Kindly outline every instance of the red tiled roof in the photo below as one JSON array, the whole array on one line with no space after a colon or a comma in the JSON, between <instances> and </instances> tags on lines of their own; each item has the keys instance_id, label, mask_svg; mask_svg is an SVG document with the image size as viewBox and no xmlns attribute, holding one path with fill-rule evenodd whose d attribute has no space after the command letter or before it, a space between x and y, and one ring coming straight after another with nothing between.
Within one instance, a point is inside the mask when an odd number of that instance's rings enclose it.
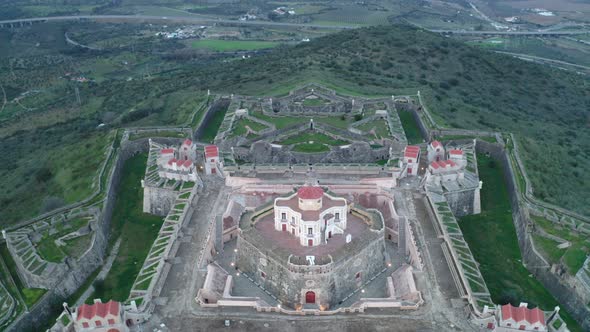
<instances>
[{"instance_id":1,"label":"red tiled roof","mask_svg":"<svg viewBox=\"0 0 590 332\"><path fill-rule=\"evenodd\" d=\"M168 165L171 165L177 162L176 158L173 158L168 161Z\"/></svg>"},{"instance_id":2,"label":"red tiled roof","mask_svg":"<svg viewBox=\"0 0 590 332\"><path fill-rule=\"evenodd\" d=\"M438 167L446 168L446 164L447 165L444 161L437 161L436 163L440 166Z\"/></svg>"},{"instance_id":3,"label":"red tiled roof","mask_svg":"<svg viewBox=\"0 0 590 332\"><path fill-rule=\"evenodd\" d=\"M526 321L531 324L538 322L545 326L544 312L539 309L540 308L529 309L523 306L521 307L514 307L510 304L506 304L501 307L502 319L504 321L512 318L516 322Z\"/></svg>"},{"instance_id":4,"label":"red tiled roof","mask_svg":"<svg viewBox=\"0 0 590 332\"><path fill-rule=\"evenodd\" d=\"M321 187L313 186L304 186L300 188L299 188L297 192L297 196L302 199L318 199L322 197L324 193L323 189Z\"/></svg>"},{"instance_id":5,"label":"red tiled roof","mask_svg":"<svg viewBox=\"0 0 590 332\"><path fill-rule=\"evenodd\" d=\"M216 157L220 154L219 153L217 146L213 145L211 145L206 147L205 148L205 157L207 158Z\"/></svg>"},{"instance_id":6,"label":"red tiled roof","mask_svg":"<svg viewBox=\"0 0 590 332\"><path fill-rule=\"evenodd\" d=\"M170 154L174 152L174 149L170 148L166 148L161 150L161 154Z\"/></svg>"},{"instance_id":7,"label":"red tiled roof","mask_svg":"<svg viewBox=\"0 0 590 332\"><path fill-rule=\"evenodd\" d=\"M440 166L439 167L438 162L434 161L433 161L430 166L431 166L435 169L438 169Z\"/></svg>"},{"instance_id":8,"label":"red tiled roof","mask_svg":"<svg viewBox=\"0 0 590 332\"><path fill-rule=\"evenodd\" d=\"M432 141L431 144L432 146L436 148L437 147L442 146L442 145L439 141L435 140L436 141Z\"/></svg>"},{"instance_id":9,"label":"red tiled roof","mask_svg":"<svg viewBox=\"0 0 590 332\"><path fill-rule=\"evenodd\" d=\"M418 156L418 152L408 151L407 150L404 154L404 157L409 158L417 158Z\"/></svg>"},{"instance_id":10,"label":"red tiled roof","mask_svg":"<svg viewBox=\"0 0 590 332\"><path fill-rule=\"evenodd\" d=\"M188 160L186 160L183 165L186 167L188 167L192 166L192 161Z\"/></svg>"},{"instance_id":11,"label":"red tiled roof","mask_svg":"<svg viewBox=\"0 0 590 332\"><path fill-rule=\"evenodd\" d=\"M463 155L463 151L458 149L453 149L449 151L449 154L452 155Z\"/></svg>"},{"instance_id":12,"label":"red tiled roof","mask_svg":"<svg viewBox=\"0 0 590 332\"><path fill-rule=\"evenodd\" d=\"M417 158L420 150L419 146L406 146L404 153L404 157L411 158Z\"/></svg>"},{"instance_id":13,"label":"red tiled roof","mask_svg":"<svg viewBox=\"0 0 590 332\"><path fill-rule=\"evenodd\" d=\"M85 304L81 305L77 310L77 320L80 320L82 317L87 319L91 319L97 316L104 318L109 314L115 315L115 316L119 314L119 309L120 303L112 300L108 301L110 302L104 303L95 303L91 305Z\"/></svg>"},{"instance_id":14,"label":"red tiled roof","mask_svg":"<svg viewBox=\"0 0 590 332\"><path fill-rule=\"evenodd\" d=\"M183 145L190 145L188 146L192 145L192 140L188 139L186 139L183 143Z\"/></svg>"}]
</instances>

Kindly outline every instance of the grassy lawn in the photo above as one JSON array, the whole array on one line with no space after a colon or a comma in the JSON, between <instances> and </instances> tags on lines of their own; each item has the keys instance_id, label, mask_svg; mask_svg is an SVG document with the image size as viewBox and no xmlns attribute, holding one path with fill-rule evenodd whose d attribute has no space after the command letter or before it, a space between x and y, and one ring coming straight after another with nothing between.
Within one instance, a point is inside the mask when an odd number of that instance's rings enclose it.
<instances>
[{"instance_id":1,"label":"grassy lawn","mask_svg":"<svg viewBox=\"0 0 590 332\"><path fill-rule=\"evenodd\" d=\"M303 100L302 105L305 106L320 106L324 105L328 103L328 101L321 98L307 98Z\"/></svg>"},{"instance_id":2,"label":"grassy lawn","mask_svg":"<svg viewBox=\"0 0 590 332\"><path fill-rule=\"evenodd\" d=\"M286 145L298 144L301 143L305 143L309 145L318 144L325 144L335 146L337 146L349 144L349 142L342 140L338 140L324 134L315 132L310 133L304 133L294 136L289 137L277 143L279 144ZM308 144L311 140L314 144Z\"/></svg>"},{"instance_id":3,"label":"grassy lawn","mask_svg":"<svg viewBox=\"0 0 590 332\"><path fill-rule=\"evenodd\" d=\"M388 127L386 120L375 120L366 123L357 127L358 129L363 131L367 133L371 130L374 129L376 134L379 136L384 137L390 137Z\"/></svg>"},{"instance_id":4,"label":"grassy lawn","mask_svg":"<svg viewBox=\"0 0 590 332\"><path fill-rule=\"evenodd\" d=\"M62 247L62 249L67 255L76 259L83 255L90 246L92 241L93 233L88 233L88 234L77 237L70 240L65 240L66 246Z\"/></svg>"},{"instance_id":5,"label":"grassy lawn","mask_svg":"<svg viewBox=\"0 0 590 332\"><path fill-rule=\"evenodd\" d=\"M511 303L516 306L521 302L526 302L533 306L538 306L545 310L552 310L558 303L540 282L536 280L522 264L522 259L518 245L517 236L512 219L510 203L500 164L484 154L478 154L479 175L484 184L481 193L482 213L478 215L465 216L460 219L459 224L466 240L475 258L480 264L480 269L488 287L493 301L502 304ZM580 331L579 326L563 308L560 313L572 331Z\"/></svg>"},{"instance_id":6,"label":"grassy lawn","mask_svg":"<svg viewBox=\"0 0 590 332\"><path fill-rule=\"evenodd\" d=\"M273 116L269 116L265 114L261 111L252 111L251 115L262 120L273 123L277 129L279 129L295 124L303 123L310 120L304 117L293 117L283 116L277 117Z\"/></svg>"},{"instance_id":7,"label":"grassy lawn","mask_svg":"<svg viewBox=\"0 0 590 332\"><path fill-rule=\"evenodd\" d=\"M25 300L26 304L29 308L39 300L39 299L48 291L44 289L32 288L26 288L22 290L24 300Z\"/></svg>"},{"instance_id":8,"label":"grassy lawn","mask_svg":"<svg viewBox=\"0 0 590 332\"><path fill-rule=\"evenodd\" d=\"M567 249L562 249L558 248L559 242L547 238L537 234L533 234L533 238L534 240L535 246L543 255L549 262L554 264L560 262L561 256L562 258Z\"/></svg>"},{"instance_id":9,"label":"grassy lawn","mask_svg":"<svg viewBox=\"0 0 590 332\"><path fill-rule=\"evenodd\" d=\"M180 138L186 138L186 133L179 132L175 131L143 131L145 132L133 133L129 134L129 140L135 140L143 138L159 137Z\"/></svg>"},{"instance_id":10,"label":"grassy lawn","mask_svg":"<svg viewBox=\"0 0 590 332\"><path fill-rule=\"evenodd\" d=\"M401 121L405 134L409 144L415 144L423 142L423 138L420 131L418 126L410 111L398 111L399 117Z\"/></svg>"},{"instance_id":11,"label":"grassy lawn","mask_svg":"<svg viewBox=\"0 0 590 332\"><path fill-rule=\"evenodd\" d=\"M293 151L298 152L315 153L329 151L330 149L328 145L317 143L298 143L300 144L296 144L293 148Z\"/></svg>"},{"instance_id":12,"label":"grassy lawn","mask_svg":"<svg viewBox=\"0 0 590 332\"><path fill-rule=\"evenodd\" d=\"M314 122L327 124L335 127L343 129L347 129L350 124L354 122L353 118L349 116L333 116L331 117L313 117ZM307 118L310 119L312 118Z\"/></svg>"},{"instance_id":13,"label":"grassy lawn","mask_svg":"<svg viewBox=\"0 0 590 332\"><path fill-rule=\"evenodd\" d=\"M44 234L42 239L37 245L37 251L40 256L47 261L51 262L60 263L67 256L67 252L72 252L79 255L83 254L77 251L85 249L79 247L75 250L68 251L68 248L56 246L55 240L67 234L75 231L88 224L88 218L77 218L72 220L67 221L66 225L57 227L58 231L55 234L49 235L48 231ZM89 239L86 243L86 249L89 244ZM75 241L75 239L69 241Z\"/></svg>"},{"instance_id":14,"label":"grassy lawn","mask_svg":"<svg viewBox=\"0 0 590 332\"><path fill-rule=\"evenodd\" d=\"M542 239L540 242L543 252L547 254L549 259L553 262L558 262L560 258L566 266L569 274L574 276L582 266L586 258L590 252L590 238L581 234L575 232L564 226L552 222L543 217L535 216L531 216L537 226L542 228L548 233L554 235L571 242L571 246L566 249L556 249L546 248ZM535 237L535 244L537 244L537 240Z\"/></svg>"},{"instance_id":15,"label":"grassy lawn","mask_svg":"<svg viewBox=\"0 0 590 332\"><path fill-rule=\"evenodd\" d=\"M212 117L210 118L204 131L200 139L203 141L212 143L216 136L220 126L223 121L228 108L229 104L221 110L216 111Z\"/></svg>"},{"instance_id":16,"label":"grassy lawn","mask_svg":"<svg viewBox=\"0 0 590 332\"><path fill-rule=\"evenodd\" d=\"M455 135L444 135L446 136L441 136L437 137L437 140L441 141L458 140L472 139L477 138L473 136ZM496 139L495 137L487 136L478 136L477 139L478 139L492 143L497 143Z\"/></svg>"},{"instance_id":17,"label":"grassy lawn","mask_svg":"<svg viewBox=\"0 0 590 332\"><path fill-rule=\"evenodd\" d=\"M55 238L48 236L44 236L42 240L38 244L36 249L39 255L45 260L50 262L61 263L66 256L64 252L55 243Z\"/></svg>"},{"instance_id":18,"label":"grassy lawn","mask_svg":"<svg viewBox=\"0 0 590 332\"><path fill-rule=\"evenodd\" d=\"M218 40L210 39L208 40L200 40L192 42L191 45L192 48L201 49L206 49L211 51L220 52L243 51L255 50L260 49L266 49L275 47L280 44L276 42L263 41L241 40Z\"/></svg>"},{"instance_id":19,"label":"grassy lawn","mask_svg":"<svg viewBox=\"0 0 590 332\"><path fill-rule=\"evenodd\" d=\"M144 153L133 157L126 161L123 171L112 219L110 243L113 243L120 235L122 239L118 254L109 272L104 281L104 285L92 295L89 299L100 298L104 301L111 299L124 302L128 297L133 283L142 266L163 222L161 217L146 214L142 212L142 202L143 192L140 181L144 174L148 155Z\"/></svg>"},{"instance_id":20,"label":"grassy lawn","mask_svg":"<svg viewBox=\"0 0 590 332\"><path fill-rule=\"evenodd\" d=\"M16 286L17 290L20 294L24 300L27 307L29 307L35 303L46 291L45 289L27 288L25 287L20 278L17 271L17 267L5 243L0 245L0 254L6 265L9 273ZM9 285L5 283L5 286L10 289ZM14 293L13 296L17 296Z\"/></svg>"},{"instance_id":21,"label":"grassy lawn","mask_svg":"<svg viewBox=\"0 0 590 332\"><path fill-rule=\"evenodd\" d=\"M232 130L232 135L237 136L245 136L248 131L246 127L247 125L251 130L258 131L263 130L267 128L269 128L264 125L259 123L245 118L242 118L234 122L234 126Z\"/></svg>"}]
</instances>

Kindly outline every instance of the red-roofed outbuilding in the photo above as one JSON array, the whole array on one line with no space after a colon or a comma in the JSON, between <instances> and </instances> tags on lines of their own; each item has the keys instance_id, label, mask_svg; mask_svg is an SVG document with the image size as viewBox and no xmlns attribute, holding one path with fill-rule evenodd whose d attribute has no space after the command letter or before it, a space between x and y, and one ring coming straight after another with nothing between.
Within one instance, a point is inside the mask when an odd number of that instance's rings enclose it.
<instances>
[{"instance_id":1,"label":"red-roofed outbuilding","mask_svg":"<svg viewBox=\"0 0 590 332\"><path fill-rule=\"evenodd\" d=\"M106 331L115 330L121 332L126 332L128 329L124 322L123 313L123 309L121 303L113 300L103 303L99 300L95 300L94 304L84 304L78 307L73 314L75 331Z\"/></svg>"},{"instance_id":2,"label":"red-roofed outbuilding","mask_svg":"<svg viewBox=\"0 0 590 332\"><path fill-rule=\"evenodd\" d=\"M521 303L519 307L515 307L510 304L502 305L500 312L500 319L499 326L516 330L533 331L547 331L544 312L538 308L528 309L526 303Z\"/></svg>"}]
</instances>

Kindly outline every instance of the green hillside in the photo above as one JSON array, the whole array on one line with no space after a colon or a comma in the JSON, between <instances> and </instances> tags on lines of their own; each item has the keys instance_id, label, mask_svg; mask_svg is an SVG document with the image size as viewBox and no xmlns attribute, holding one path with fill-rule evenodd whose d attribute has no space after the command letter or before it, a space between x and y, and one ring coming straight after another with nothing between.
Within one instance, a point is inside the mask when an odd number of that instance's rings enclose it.
<instances>
[{"instance_id":1,"label":"green hillside","mask_svg":"<svg viewBox=\"0 0 590 332\"><path fill-rule=\"evenodd\" d=\"M589 195L590 149L589 123L590 119L590 81L586 77L522 61L469 46L435 34L404 26L355 29L327 36L294 47L278 49L267 55L248 60L180 71L159 76L151 82L171 89L191 86L218 91L260 95L272 93L281 94L304 82L316 81L346 92L364 93L369 95L411 93L421 90L429 107L443 125L459 128L478 128L514 132L520 140L528 173L533 183L535 195L542 199L586 214L590 213L590 207L582 201ZM131 90L141 96L143 85L128 86L111 87L111 91Z\"/></svg>"},{"instance_id":2,"label":"green hillside","mask_svg":"<svg viewBox=\"0 0 590 332\"><path fill-rule=\"evenodd\" d=\"M590 215L590 207L583 202L589 194L590 148L590 80L586 77L522 61L476 48L439 35L404 26L383 26L345 31L290 47L279 47L264 55L245 60L226 61L226 59L201 61L174 57L157 57L148 49L134 51L135 72L145 73L143 61L149 61L150 75L131 80L122 79L128 72L86 85L79 85L82 104L78 113L72 87L55 78L42 97L31 97L34 111L24 111L14 107L4 112L0 140L3 153L0 158L0 206L11 207L0 211L0 220L5 223L35 215L41 210L44 200L52 198L68 203L86 197L91 191L93 173L106 145L105 134L93 129L108 116L110 127L137 125L177 125L185 121L207 89L217 93L235 93L259 95L284 94L290 89L307 82L317 82L349 94L385 95L422 92L429 108L440 123L449 127L489 129L514 132L522 145L523 157L537 196L542 199ZM0 57L0 73L4 72L5 82L16 82L9 77L31 77L23 87L4 83L9 99L30 88L35 77L46 78L39 67L11 68L7 58L17 56L18 41L28 37L11 33L1 37L15 46ZM52 50L48 47L34 51L61 55L85 64L114 59L128 50L110 50L99 54L63 49ZM55 30L55 39L63 38L63 26L33 25L37 35ZM59 65L65 73L74 61L68 60ZM63 174L55 179L44 175ZM21 47L31 51L30 43Z\"/></svg>"}]
</instances>

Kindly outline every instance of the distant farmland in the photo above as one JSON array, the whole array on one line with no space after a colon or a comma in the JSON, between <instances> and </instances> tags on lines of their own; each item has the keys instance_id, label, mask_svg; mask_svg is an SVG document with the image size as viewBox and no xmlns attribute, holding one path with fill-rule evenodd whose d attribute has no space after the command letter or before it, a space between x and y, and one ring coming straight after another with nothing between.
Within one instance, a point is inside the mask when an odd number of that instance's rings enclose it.
<instances>
[{"instance_id":1,"label":"distant farmland","mask_svg":"<svg viewBox=\"0 0 590 332\"><path fill-rule=\"evenodd\" d=\"M191 47L199 49L206 49L211 51L220 52L241 51L245 51L261 49L266 49L275 47L280 44L277 42L262 41L240 40L215 40L201 40L195 41L191 43Z\"/></svg>"}]
</instances>

